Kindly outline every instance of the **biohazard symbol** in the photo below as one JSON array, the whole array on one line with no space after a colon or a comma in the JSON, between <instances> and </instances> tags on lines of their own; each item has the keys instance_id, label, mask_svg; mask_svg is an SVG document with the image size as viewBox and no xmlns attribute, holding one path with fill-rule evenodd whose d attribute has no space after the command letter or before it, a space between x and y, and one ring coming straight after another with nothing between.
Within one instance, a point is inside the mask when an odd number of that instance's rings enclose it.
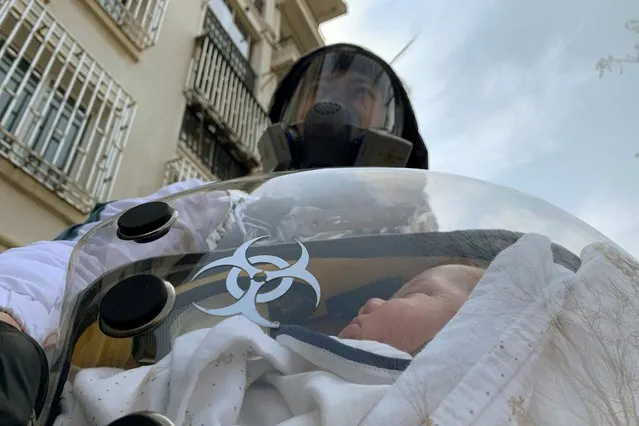
<instances>
[{"instance_id":1,"label":"biohazard symbol","mask_svg":"<svg viewBox=\"0 0 639 426\"><path fill-rule=\"evenodd\" d=\"M275 328L279 327L279 323L267 320L261 316L257 310L257 304L266 303L276 300L285 294L291 287L295 279L303 281L312 287L315 292L316 298L315 308L319 305L321 293L318 281L307 269L310 258L307 249L298 241L301 252L300 259L291 265L286 260L270 255L259 255L247 257L247 250L254 242L266 238L262 236L241 244L231 256L217 260L206 265L195 274L193 280L205 272L217 267L226 266L233 267L226 276L226 286L229 294L238 301L224 308L212 309L206 309L194 303L195 307L202 312L214 316L231 316L241 314L260 326ZM241 271L245 271L251 280L247 291L242 290L239 285L238 280ZM263 294L259 293L260 289L269 282L276 279L281 279L280 284L275 288ZM258 269L255 264L271 264L280 269L271 271Z\"/></svg>"}]
</instances>

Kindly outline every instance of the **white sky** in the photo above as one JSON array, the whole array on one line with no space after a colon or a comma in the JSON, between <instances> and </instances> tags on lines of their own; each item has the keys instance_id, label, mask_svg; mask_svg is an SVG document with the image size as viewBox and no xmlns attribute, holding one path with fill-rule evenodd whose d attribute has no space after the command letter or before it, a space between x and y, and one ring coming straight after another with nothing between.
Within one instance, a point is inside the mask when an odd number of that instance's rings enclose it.
<instances>
[{"instance_id":1,"label":"white sky","mask_svg":"<svg viewBox=\"0 0 639 426\"><path fill-rule=\"evenodd\" d=\"M414 34L419 34L417 41L395 67L410 89L421 130L429 148L432 169L478 178L509 186L544 199L583 219L639 257L639 160L634 156L639 150L639 64L625 66L623 75L616 71L599 78L595 65L599 59L610 54L621 57L633 52L639 36L625 28L626 21L639 18L639 0L579 0L520 2L509 0L350 0L348 15L324 24L321 29L328 43L349 42L363 45L389 61Z\"/></svg>"}]
</instances>

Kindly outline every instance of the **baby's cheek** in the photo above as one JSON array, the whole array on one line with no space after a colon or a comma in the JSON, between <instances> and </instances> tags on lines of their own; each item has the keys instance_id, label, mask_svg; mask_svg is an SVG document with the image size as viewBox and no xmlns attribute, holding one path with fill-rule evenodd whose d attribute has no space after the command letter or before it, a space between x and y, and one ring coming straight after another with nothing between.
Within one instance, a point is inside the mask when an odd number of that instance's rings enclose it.
<instances>
[{"instance_id":1,"label":"baby's cheek","mask_svg":"<svg viewBox=\"0 0 639 426\"><path fill-rule=\"evenodd\" d=\"M412 336L419 331L419 327L414 323L415 318L408 315L399 306L392 309L386 306L382 309L379 309L366 317L362 323L360 339L367 340L372 340L390 345L398 349L406 351L411 344L413 339Z\"/></svg>"},{"instance_id":2,"label":"baby's cheek","mask_svg":"<svg viewBox=\"0 0 639 426\"><path fill-rule=\"evenodd\" d=\"M443 329L454 314L454 311L450 311L444 306L433 299L419 303L410 304L402 309L401 314L398 313L399 320L397 326L401 328L397 337L402 339L396 343L403 345L400 349L409 352L413 352L421 347Z\"/></svg>"}]
</instances>

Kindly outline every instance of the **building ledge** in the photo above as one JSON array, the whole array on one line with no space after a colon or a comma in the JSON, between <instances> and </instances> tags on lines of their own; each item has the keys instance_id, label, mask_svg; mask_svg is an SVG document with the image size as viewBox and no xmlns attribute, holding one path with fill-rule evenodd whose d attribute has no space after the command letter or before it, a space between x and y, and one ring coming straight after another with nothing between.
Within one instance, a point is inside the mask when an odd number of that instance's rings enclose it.
<instances>
[{"instance_id":1,"label":"building ledge","mask_svg":"<svg viewBox=\"0 0 639 426\"><path fill-rule=\"evenodd\" d=\"M291 28L290 29L302 51L307 52L323 45L324 41L319 29L319 24L305 0L277 0L277 6Z\"/></svg>"},{"instance_id":2,"label":"building ledge","mask_svg":"<svg viewBox=\"0 0 639 426\"><path fill-rule=\"evenodd\" d=\"M307 0L310 8L315 18L320 25L328 21L346 14L348 13L348 5L342 0Z\"/></svg>"},{"instance_id":3,"label":"building ledge","mask_svg":"<svg viewBox=\"0 0 639 426\"><path fill-rule=\"evenodd\" d=\"M0 253L1 253L6 250L13 248L20 246L19 245L16 241L0 234Z\"/></svg>"},{"instance_id":4,"label":"building ledge","mask_svg":"<svg viewBox=\"0 0 639 426\"><path fill-rule=\"evenodd\" d=\"M279 76L283 76L295 63L301 56L301 52L290 36L280 41L275 47L272 58L272 70Z\"/></svg>"},{"instance_id":5,"label":"building ledge","mask_svg":"<svg viewBox=\"0 0 639 426\"><path fill-rule=\"evenodd\" d=\"M0 178L14 187L21 192L29 196L40 205L44 207L54 215L70 225L81 222L86 215L66 202L57 195L42 185L42 183L35 179L16 165L4 158L0 157Z\"/></svg>"}]
</instances>

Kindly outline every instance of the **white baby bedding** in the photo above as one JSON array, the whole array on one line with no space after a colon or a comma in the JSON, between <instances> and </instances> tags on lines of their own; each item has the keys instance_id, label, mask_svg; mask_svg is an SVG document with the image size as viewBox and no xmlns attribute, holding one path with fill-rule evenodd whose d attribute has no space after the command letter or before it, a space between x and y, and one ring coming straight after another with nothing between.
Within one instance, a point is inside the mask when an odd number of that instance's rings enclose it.
<instances>
[{"instance_id":1,"label":"white baby bedding","mask_svg":"<svg viewBox=\"0 0 639 426\"><path fill-rule=\"evenodd\" d=\"M65 391L63 412L55 425L105 425L129 412L148 410L160 412L179 425L307 426L314 425L408 425L562 425L636 425L636 392L639 376L639 347L638 264L630 256L604 244L594 244L581 251L582 265L576 274L553 262L549 239L536 235L526 235L495 259L465 305L448 324L412 361L409 355L375 342L342 341L297 327L285 327L275 340L265 334L254 324L240 316L227 319L211 329L196 330L177 339L172 353L155 365L128 371L109 369L81 370Z\"/></svg>"}]
</instances>

